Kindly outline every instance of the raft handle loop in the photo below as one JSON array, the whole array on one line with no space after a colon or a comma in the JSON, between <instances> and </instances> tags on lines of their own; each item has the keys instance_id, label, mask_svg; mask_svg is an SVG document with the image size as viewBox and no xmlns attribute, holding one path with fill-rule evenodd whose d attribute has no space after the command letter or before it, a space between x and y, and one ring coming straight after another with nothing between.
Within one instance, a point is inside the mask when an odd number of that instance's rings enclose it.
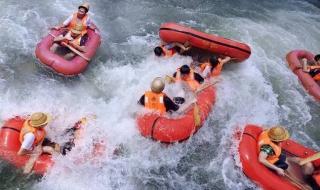
<instances>
[{"instance_id":1,"label":"raft handle loop","mask_svg":"<svg viewBox=\"0 0 320 190\"><path fill-rule=\"evenodd\" d=\"M154 137L154 131L157 121L162 117L158 116L154 121L151 128L151 139L155 140Z\"/></svg>"}]
</instances>

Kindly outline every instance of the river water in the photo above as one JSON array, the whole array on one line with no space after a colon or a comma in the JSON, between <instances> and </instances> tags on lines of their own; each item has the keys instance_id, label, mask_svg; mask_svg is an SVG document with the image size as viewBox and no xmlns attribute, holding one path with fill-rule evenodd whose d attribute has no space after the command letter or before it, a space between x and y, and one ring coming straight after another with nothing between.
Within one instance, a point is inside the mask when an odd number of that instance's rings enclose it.
<instances>
[{"instance_id":1,"label":"river water","mask_svg":"<svg viewBox=\"0 0 320 190\"><path fill-rule=\"evenodd\" d=\"M59 156L54 157L56 165L43 177L31 175L25 176L5 162L0 161L0 189L75 189L79 190L96 189L155 189L257 189L257 187L245 177L240 168L239 157L236 153L236 143L232 138L232 134L236 128L242 128L245 123L253 123L269 126L279 123L288 127L294 139L318 150L320 144L319 125L319 104L305 92L295 75L289 70L285 61L285 54L294 49L306 49L315 53L320 50L320 16L319 1L277 0L199 0L195 1L185 0L164 1L144 0L121 0L115 1L91 0L91 16L101 31L103 41L96 55L85 72L78 77L64 78L56 75L39 66L34 54L35 46L48 31L49 27L61 22L82 2L77 0L62 1L13 0L7 1L1 0L0 5L0 43L0 119L4 120L15 115L24 115L36 111L50 112L55 118L48 133L58 142L62 140L59 134L83 115L95 114L98 118L90 121L81 145L65 157ZM226 65L217 88L217 100L213 110L205 125L190 139L182 143L171 145L164 145L142 137L136 128L134 116L139 107L135 103L154 77L172 73L177 66L192 61L187 57L176 56L169 60L154 58L153 47L159 42L158 29L160 24L169 21L181 23L209 33L213 33L250 44L252 51L251 57L242 63ZM79 164L73 160L83 157L90 152L92 139L102 139L106 142L108 149L105 155L96 160ZM122 149L120 156L113 155L113 151L121 143Z\"/></svg>"}]
</instances>

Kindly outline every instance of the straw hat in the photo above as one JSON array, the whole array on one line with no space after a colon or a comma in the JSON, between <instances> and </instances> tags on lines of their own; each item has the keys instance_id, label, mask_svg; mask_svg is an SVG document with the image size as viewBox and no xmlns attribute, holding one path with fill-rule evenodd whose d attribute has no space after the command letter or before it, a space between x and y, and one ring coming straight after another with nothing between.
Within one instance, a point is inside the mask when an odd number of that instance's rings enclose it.
<instances>
[{"instance_id":1,"label":"straw hat","mask_svg":"<svg viewBox=\"0 0 320 190\"><path fill-rule=\"evenodd\" d=\"M87 2L85 2L79 6L78 9L82 8L86 9L86 12L90 11L89 10L89 3Z\"/></svg>"},{"instance_id":2,"label":"straw hat","mask_svg":"<svg viewBox=\"0 0 320 190\"><path fill-rule=\"evenodd\" d=\"M81 25L77 24L74 28L71 29L71 32L77 34L81 34L81 33L83 29L83 25Z\"/></svg>"},{"instance_id":3,"label":"straw hat","mask_svg":"<svg viewBox=\"0 0 320 190\"><path fill-rule=\"evenodd\" d=\"M279 125L273 127L268 130L268 135L271 141L280 142L286 140L290 137L289 132L283 127Z\"/></svg>"},{"instance_id":4,"label":"straw hat","mask_svg":"<svg viewBox=\"0 0 320 190\"><path fill-rule=\"evenodd\" d=\"M37 113L33 113L30 118L29 121L30 126L34 127L38 127L46 125L51 119L51 117L47 114L40 112L35 112Z\"/></svg>"}]
</instances>

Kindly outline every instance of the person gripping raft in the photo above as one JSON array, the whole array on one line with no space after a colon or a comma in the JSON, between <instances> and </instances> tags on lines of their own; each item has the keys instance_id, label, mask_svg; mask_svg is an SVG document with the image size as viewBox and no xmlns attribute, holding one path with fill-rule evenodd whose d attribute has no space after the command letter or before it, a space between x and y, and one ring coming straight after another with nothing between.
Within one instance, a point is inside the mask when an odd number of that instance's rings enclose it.
<instances>
[{"instance_id":1,"label":"person gripping raft","mask_svg":"<svg viewBox=\"0 0 320 190\"><path fill-rule=\"evenodd\" d=\"M204 81L204 79L201 75L197 73L187 65L184 65L177 69L177 70L173 75L173 77L171 81L169 82L180 82L178 81L186 82L191 91L196 91Z\"/></svg>"},{"instance_id":2,"label":"person gripping raft","mask_svg":"<svg viewBox=\"0 0 320 190\"><path fill-rule=\"evenodd\" d=\"M157 57L164 57L169 58L176 54L177 53L182 54L190 49L190 45L187 42L183 44L181 43L176 42L168 43L162 42L162 44L161 45L154 48L154 52Z\"/></svg>"},{"instance_id":3,"label":"person gripping raft","mask_svg":"<svg viewBox=\"0 0 320 190\"><path fill-rule=\"evenodd\" d=\"M200 66L202 77L207 78L212 77L216 77L220 75L222 70L223 65L231 60L231 58L230 57L226 57L222 59L217 57L218 56L212 55L208 60L200 64Z\"/></svg>"},{"instance_id":4,"label":"person gripping raft","mask_svg":"<svg viewBox=\"0 0 320 190\"><path fill-rule=\"evenodd\" d=\"M259 162L268 168L274 171L281 176L286 176L290 179L291 178L295 178L294 175L287 171L289 167L287 160L298 164L302 159L298 157L289 157L288 160L284 150L282 152L281 143L286 140L290 137L289 133L283 126L277 125L269 129L263 131L258 137L257 147L258 149L258 156ZM309 162L302 166L301 170L305 178L309 178L313 174L314 168L311 162ZM305 189L311 189L307 184ZM314 182L311 182L312 186L314 186Z\"/></svg>"},{"instance_id":5,"label":"person gripping raft","mask_svg":"<svg viewBox=\"0 0 320 190\"><path fill-rule=\"evenodd\" d=\"M319 54L314 57L314 61L308 62L306 58L304 58L302 59L303 67L303 71L309 73L314 80L319 81L320 81L320 54Z\"/></svg>"},{"instance_id":6,"label":"person gripping raft","mask_svg":"<svg viewBox=\"0 0 320 190\"><path fill-rule=\"evenodd\" d=\"M56 53L58 49L65 46L64 43L69 45L78 50L81 52L86 52L86 49L85 44L88 38L88 35L81 35L82 30L84 26L80 25L76 25L76 26L66 33L64 33L54 38L54 43L49 50L55 53ZM65 59L68 60L72 59L76 54L72 51L68 49L67 53L64 56Z\"/></svg>"}]
</instances>

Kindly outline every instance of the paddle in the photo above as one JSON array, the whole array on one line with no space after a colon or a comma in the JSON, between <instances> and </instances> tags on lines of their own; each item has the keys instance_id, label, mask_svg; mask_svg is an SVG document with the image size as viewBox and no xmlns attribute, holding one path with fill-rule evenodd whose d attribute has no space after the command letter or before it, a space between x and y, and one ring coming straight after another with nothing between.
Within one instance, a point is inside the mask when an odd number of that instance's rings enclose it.
<instances>
[{"instance_id":1,"label":"paddle","mask_svg":"<svg viewBox=\"0 0 320 190\"><path fill-rule=\"evenodd\" d=\"M196 94L200 93L201 92L209 87L214 85L219 82L221 81L219 80L214 80L212 81L208 82L210 83L203 84L203 85L199 87L200 88L196 90L195 93Z\"/></svg>"},{"instance_id":2,"label":"paddle","mask_svg":"<svg viewBox=\"0 0 320 190\"><path fill-rule=\"evenodd\" d=\"M196 96L191 103L183 108L180 108L179 111L180 113L184 113L192 106L194 106L194 111L193 113L195 121L196 126L199 126L201 121L200 114L200 109L197 103L197 101ZM219 82L219 80L215 80L208 83L204 84L197 90L194 93L195 96L199 93L211 86Z\"/></svg>"},{"instance_id":3,"label":"paddle","mask_svg":"<svg viewBox=\"0 0 320 190\"><path fill-rule=\"evenodd\" d=\"M201 122L200 109L196 101L194 104L194 107L193 114L195 126L198 127L201 125Z\"/></svg>"},{"instance_id":4,"label":"paddle","mask_svg":"<svg viewBox=\"0 0 320 190\"><path fill-rule=\"evenodd\" d=\"M284 173L286 178L288 178L292 183L293 184L297 187L302 190L311 190L313 189L309 186L301 183L299 180L292 176L286 173Z\"/></svg>"},{"instance_id":5,"label":"paddle","mask_svg":"<svg viewBox=\"0 0 320 190\"><path fill-rule=\"evenodd\" d=\"M314 160L320 159L320 152L316 153L313 155L303 159L299 162L300 167L301 166L309 162L316 161Z\"/></svg>"},{"instance_id":6,"label":"paddle","mask_svg":"<svg viewBox=\"0 0 320 190\"><path fill-rule=\"evenodd\" d=\"M201 122L200 109L197 103L197 100L194 104L194 111L193 113L195 125L198 126L196 127L200 126ZM209 83L205 84L202 86L197 90L196 89L195 95L196 95L209 87L219 82L219 80L214 80Z\"/></svg>"},{"instance_id":7,"label":"paddle","mask_svg":"<svg viewBox=\"0 0 320 190\"><path fill-rule=\"evenodd\" d=\"M68 28L66 27L56 28L58 27L52 27L48 29L51 30L68 30Z\"/></svg>"},{"instance_id":8,"label":"paddle","mask_svg":"<svg viewBox=\"0 0 320 190\"><path fill-rule=\"evenodd\" d=\"M90 59L88 58L82 53L73 47L68 44L64 42L61 42L61 44L67 47L73 52L81 57L87 61L90 61ZM56 38L56 36L51 33L49 33L52 37Z\"/></svg>"},{"instance_id":9,"label":"paddle","mask_svg":"<svg viewBox=\"0 0 320 190\"><path fill-rule=\"evenodd\" d=\"M35 163L39 157L42 153L42 148L41 144L37 146L36 145L35 152L36 153L31 154L29 159L26 163L24 167L23 172L25 174L27 174L31 172L33 168Z\"/></svg>"},{"instance_id":10,"label":"paddle","mask_svg":"<svg viewBox=\"0 0 320 190\"><path fill-rule=\"evenodd\" d=\"M200 92L209 87L219 82L221 80L214 80L210 82L202 85L203 86L198 87L200 88L196 90L195 93L196 94L200 93ZM165 81L169 83L169 84L174 82L175 80L175 78L168 75L165 76Z\"/></svg>"},{"instance_id":11,"label":"paddle","mask_svg":"<svg viewBox=\"0 0 320 190\"><path fill-rule=\"evenodd\" d=\"M166 75L164 79L168 84L174 83L175 82L175 78L168 75Z\"/></svg>"}]
</instances>

